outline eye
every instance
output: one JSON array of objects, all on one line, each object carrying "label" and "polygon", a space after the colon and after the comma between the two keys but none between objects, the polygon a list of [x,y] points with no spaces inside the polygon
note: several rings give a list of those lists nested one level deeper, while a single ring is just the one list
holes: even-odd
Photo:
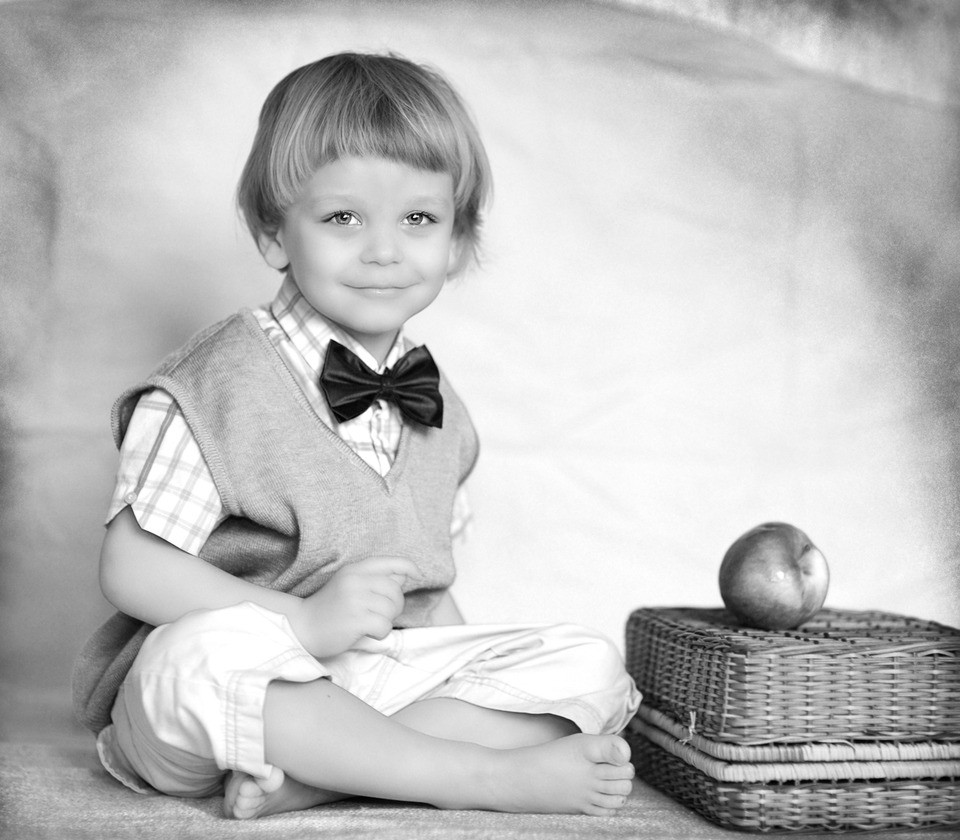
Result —
[{"label": "eye", "polygon": [[436,218],[430,214],[422,211],[418,211],[408,214],[405,218],[405,223],[414,226],[423,226],[437,222]]},{"label": "eye", "polygon": [[341,226],[347,226],[358,225],[361,223],[359,218],[351,211],[338,211],[324,218],[324,222],[331,222],[336,225]]}]

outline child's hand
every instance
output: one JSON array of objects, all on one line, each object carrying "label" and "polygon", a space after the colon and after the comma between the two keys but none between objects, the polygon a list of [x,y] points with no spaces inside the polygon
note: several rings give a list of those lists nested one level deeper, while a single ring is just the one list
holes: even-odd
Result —
[{"label": "child's hand", "polygon": [[294,631],[305,648],[317,658],[339,654],[351,648],[362,637],[383,638],[393,629],[393,620],[402,612],[404,604],[402,585],[407,579],[417,577],[417,567],[411,560],[395,557],[370,557],[343,567],[334,574],[323,588],[302,601],[300,609],[291,620]]}]

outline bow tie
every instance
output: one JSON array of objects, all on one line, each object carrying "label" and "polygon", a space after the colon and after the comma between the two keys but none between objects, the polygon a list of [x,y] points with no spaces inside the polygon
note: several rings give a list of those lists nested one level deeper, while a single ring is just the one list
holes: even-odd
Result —
[{"label": "bow tie", "polygon": [[330,340],[320,377],[320,387],[334,416],[339,423],[361,415],[377,398],[393,402],[405,417],[436,428],[442,427],[443,401],[439,389],[439,371],[429,351],[423,346],[415,348],[401,357],[394,366],[379,374],[366,365],[357,355],[336,341]]}]

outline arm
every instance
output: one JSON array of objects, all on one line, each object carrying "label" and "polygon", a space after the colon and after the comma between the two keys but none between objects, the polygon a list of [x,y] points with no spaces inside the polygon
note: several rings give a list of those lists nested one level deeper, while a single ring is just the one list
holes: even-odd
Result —
[{"label": "arm", "polygon": [[249,601],[292,618],[300,599],[288,594],[269,590],[235,577],[176,547],[151,533],[140,528],[131,509],[127,506],[108,525],[100,557],[100,586],[105,597],[119,610],[152,625],[167,624],[196,609],[215,609]]},{"label": "arm", "polygon": [[351,648],[363,635],[382,639],[392,628],[392,621],[403,609],[402,583],[406,577],[418,574],[414,563],[399,558],[371,557],[340,569],[316,594],[303,598],[262,587],[237,578],[141,529],[129,507],[124,509],[110,522],[101,552],[100,585],[105,596],[118,610],[153,625],[169,623],[194,610],[222,608],[249,601],[287,617],[298,639],[311,654],[318,657],[334,655]]}]

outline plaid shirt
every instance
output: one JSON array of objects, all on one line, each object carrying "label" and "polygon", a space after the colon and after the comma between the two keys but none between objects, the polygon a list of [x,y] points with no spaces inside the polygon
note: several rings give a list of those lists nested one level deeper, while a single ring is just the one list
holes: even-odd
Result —
[{"label": "plaid shirt", "polygon": [[[156,389],[141,395],[121,445],[118,474],[107,518],[108,523],[125,507],[130,505],[141,527],[189,553],[197,555],[211,533],[226,518],[222,503],[198,445],[175,401],[164,391]],[[356,419],[336,424],[320,391],[318,380],[328,342],[333,338],[353,351],[368,365],[379,372],[395,363],[408,347],[401,333],[381,366],[358,342],[324,318],[303,297],[291,279],[286,278],[271,305],[254,311],[262,328],[291,371],[315,412],[368,464],[382,476],[388,472],[396,456],[403,420],[396,406],[379,400]],[[471,519],[465,491],[461,485],[454,507],[451,531],[454,541],[464,540]]]}]

